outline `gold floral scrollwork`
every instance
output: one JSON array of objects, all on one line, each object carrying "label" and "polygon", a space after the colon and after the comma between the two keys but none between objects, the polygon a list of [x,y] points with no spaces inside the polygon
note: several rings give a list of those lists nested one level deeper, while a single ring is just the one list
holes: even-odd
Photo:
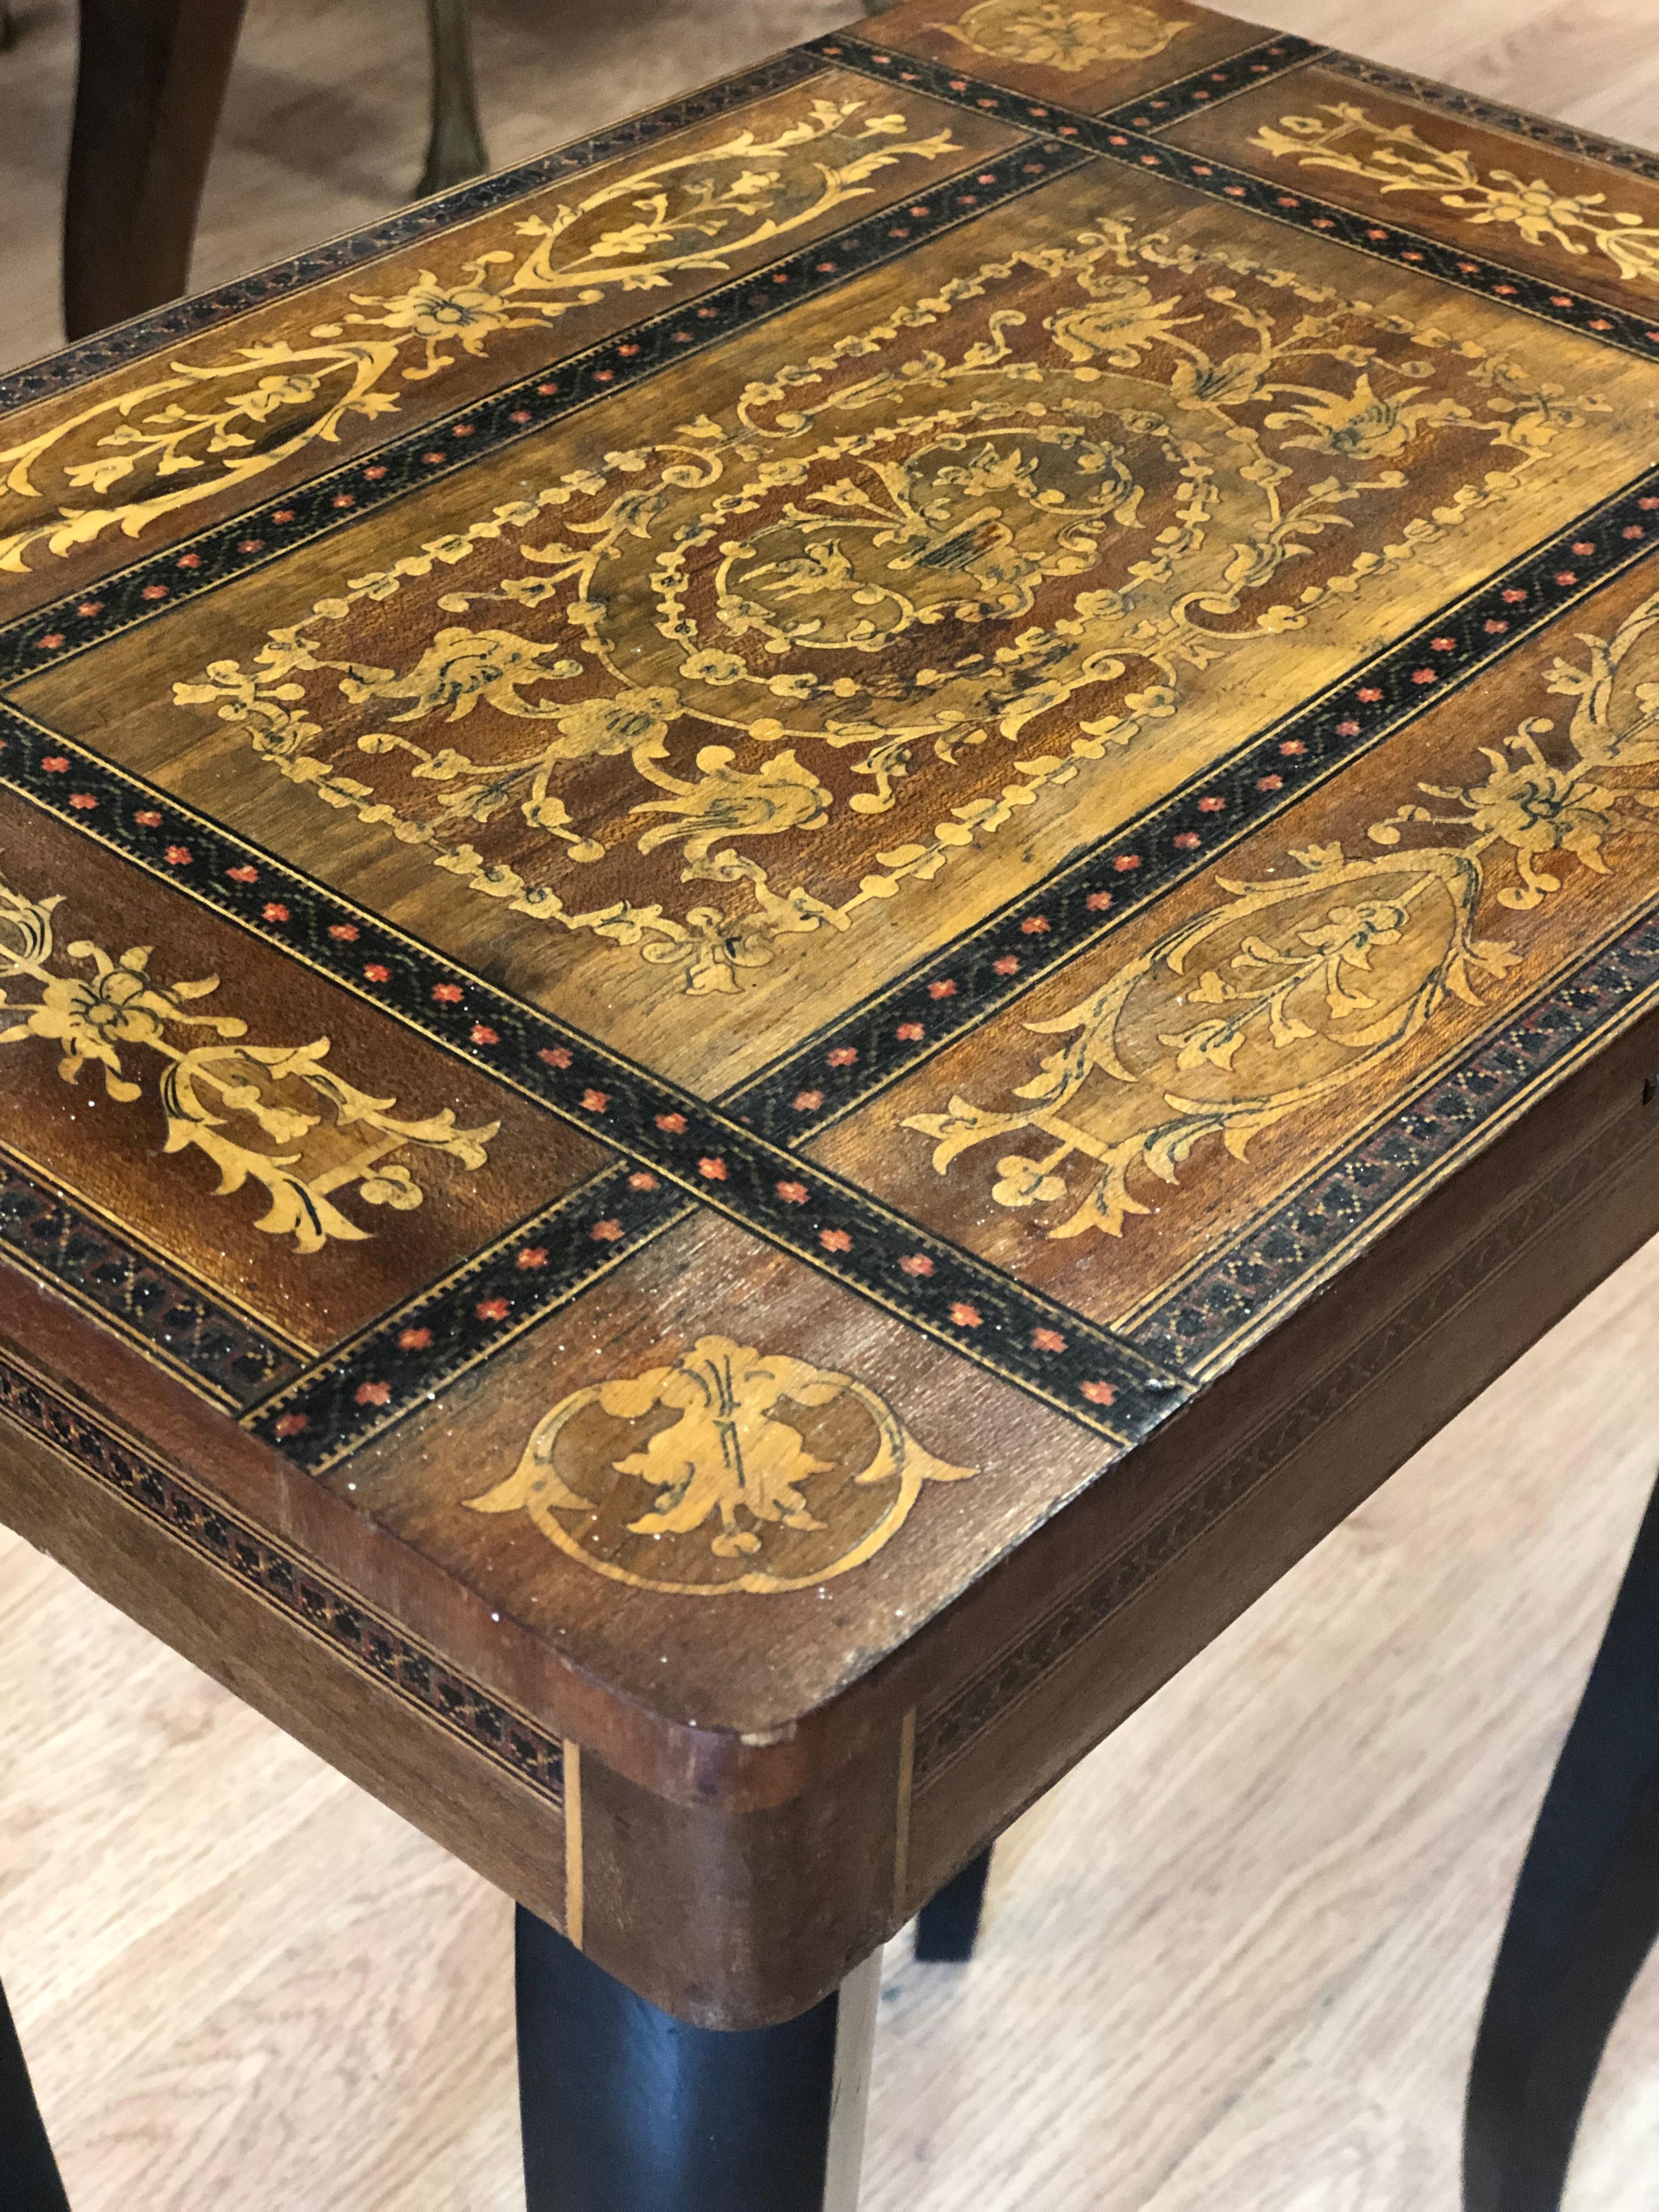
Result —
[{"label": "gold floral scrollwork", "polygon": [[716,145],[629,170],[579,199],[518,221],[515,246],[485,248],[446,273],[425,270],[402,292],[352,294],[353,313],[311,328],[299,345],[280,337],[241,347],[225,358],[174,362],[165,376],[94,403],[0,453],[0,571],[22,572],[35,549],[59,556],[115,529],[134,538],[158,518],[236,488],[317,445],[334,445],[350,420],[398,412],[400,388],[453,371],[460,355],[485,357],[504,331],[547,327],[615,295],[669,287],[679,276],[730,269],[735,256],[815,225],[845,204],[870,195],[872,177],[901,159],[930,162],[960,150],[947,131],[916,136],[902,113],[867,114],[865,101],[818,99],[769,137],[742,130]]},{"label": "gold floral scrollwork", "polygon": [[923,1449],[878,1394],[849,1376],[714,1335],[702,1337],[674,1364],[570,1393],[538,1421],[512,1475],[466,1505],[480,1514],[528,1513],[538,1528],[566,1553],[614,1580],[675,1595],[763,1594],[812,1587],[869,1560],[900,1530],[927,1482],[967,1480],[975,1470],[948,1465]]},{"label": "gold floral scrollwork", "polygon": [[1357,176],[1376,185],[1382,194],[1433,193],[1442,206],[1459,213],[1473,226],[1509,226],[1533,246],[1552,245],[1578,258],[1598,251],[1614,264],[1624,283],[1651,283],[1659,279],[1659,228],[1645,224],[1640,214],[1608,208],[1606,193],[1561,193],[1540,178],[1529,180],[1504,167],[1482,174],[1468,150],[1437,147],[1421,137],[1413,125],[1388,126],[1373,121],[1362,106],[1340,103],[1322,106],[1316,115],[1283,115],[1278,126],[1264,126],[1250,142],[1257,149],[1307,168],[1322,168]]},{"label": "gold floral scrollwork", "polygon": [[[94,1067],[110,1099],[128,1105],[143,1099],[146,1086],[128,1072],[138,1054],[160,1061],[157,1095],[166,1117],[165,1153],[199,1149],[220,1171],[216,1196],[231,1195],[251,1181],[263,1188],[270,1205],[256,1227],[270,1235],[292,1236],[298,1251],[313,1254],[331,1240],[361,1240],[369,1235],[334,1202],[348,1191],[368,1206],[407,1210],[422,1205],[424,1194],[408,1166],[392,1158],[410,1146],[442,1152],[471,1170],[486,1164],[486,1147],[499,1125],[459,1129],[451,1109],[416,1122],[392,1118],[396,1099],[372,1097],[326,1066],[327,1037],[296,1047],[244,1043],[246,1024],[235,1017],[191,1010],[219,988],[216,975],[161,984],[149,973],[150,947],[131,947],[115,957],[88,939],[56,946],[54,918],[61,895],[33,901],[0,878],[0,1046],[46,1039],[59,1048],[58,1074],[70,1084]],[[208,1031],[214,1042],[175,1042],[175,1032]],[[11,988],[22,982],[37,987],[38,999],[19,1001]],[[64,972],[64,956],[86,972]],[[319,1101],[328,1115],[306,1109]]]},{"label": "gold floral scrollwork", "polygon": [[1228,901],[1178,925],[1085,1000],[1031,1030],[1066,1041],[1014,1094],[1024,1104],[999,1112],[954,1096],[944,1112],[912,1116],[903,1125],[932,1139],[939,1174],[982,1144],[1036,1135],[1048,1146],[1002,1155],[990,1195],[999,1206],[1037,1211],[1048,1237],[1122,1232],[1127,1217],[1153,1212],[1146,1176],[1170,1185],[1201,1140],[1216,1136],[1241,1161],[1253,1136],[1358,1083],[1425,1030],[1454,1000],[1478,1006],[1480,990],[1522,963],[1513,945],[1478,933],[1486,901],[1510,914],[1531,912],[1565,890],[1568,862],[1595,875],[1610,872],[1609,842],[1659,806],[1659,681],[1634,681],[1632,656],[1659,631],[1659,594],[1638,606],[1610,640],[1588,637],[1589,665],[1557,660],[1546,679],[1549,691],[1578,702],[1565,738],[1550,717],[1529,717],[1498,747],[1481,747],[1489,772],[1465,783],[1430,784],[1367,833],[1388,857],[1352,857],[1337,843],[1292,850],[1297,875],[1271,882],[1218,880]]},{"label": "gold floral scrollwork", "polygon": [[1180,33],[1194,27],[1189,19],[1166,19],[1137,0],[1099,0],[1089,9],[1060,4],[1060,0],[979,0],[956,22],[933,26],[978,54],[1076,75],[1109,61],[1148,59],[1164,52]]},{"label": "gold floral scrollwork", "polygon": [[1384,596],[1399,569],[1516,490],[1557,441],[1579,433],[1604,402],[1566,394],[1469,342],[1350,301],[1225,248],[1186,246],[1119,222],[948,278],[940,291],[748,384],[729,405],[612,451],[345,586],[254,646],[174,687],[174,702],[236,726],[264,767],[401,843],[516,916],[605,941],[696,993],[734,993],[801,939],[865,928],[903,886],[929,884],[1036,806],[1100,789],[1105,762],[1226,682],[1239,655],[1279,661],[1288,634],[1335,618],[1357,594]]}]

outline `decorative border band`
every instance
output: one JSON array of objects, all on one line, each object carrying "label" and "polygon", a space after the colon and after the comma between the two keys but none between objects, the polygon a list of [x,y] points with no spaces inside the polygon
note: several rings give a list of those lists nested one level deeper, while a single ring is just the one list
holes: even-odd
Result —
[{"label": "decorative border band", "polygon": [[1296,34],[1283,34],[1109,111],[1101,119],[1111,125],[1154,132],[1169,128],[1180,120],[1215,107],[1248,90],[1323,58],[1328,49]]},{"label": "decorative border band", "polygon": [[62,1194],[46,1186],[20,1164],[0,1154],[0,1251],[61,1290],[180,1370],[228,1407],[241,1407],[300,1373],[302,1363],[292,1351],[123,1238]]},{"label": "decorative border band", "polygon": [[1114,1443],[1131,1443],[1159,1421],[1185,1385],[1122,1340],[685,1091],[443,957],[81,746],[0,704],[0,785],[341,985],[414,1031],[511,1086],[631,1161]]},{"label": "decorative border band", "polygon": [[1071,1592],[1060,1596],[1041,1620],[939,1704],[918,1714],[915,1768],[916,1788],[936,1783],[968,1751],[984,1729],[1027,1697],[1097,1629],[1139,1593],[1357,1397],[1412,1352],[1425,1334],[1551,1230],[1564,1212],[1618,1169],[1629,1155],[1628,1130],[1618,1127],[1602,1133],[1462,1253],[1415,1297],[1398,1310],[1224,1465],[1176,1504],[1167,1518]]},{"label": "decorative border band", "polygon": [[562,1804],[562,1745],[413,1640],[407,1632],[208,1498],[19,1365],[0,1358],[0,1414],[74,1461],[82,1470],[174,1539],[427,1720],[435,1720],[454,1736],[556,1806]]},{"label": "decorative border band", "polygon": [[1353,211],[1179,146],[1121,123],[1050,104],[1034,104],[1000,88],[902,52],[884,50],[844,33],[813,42],[813,52],[882,82],[908,84],[943,101],[1020,123],[1029,129],[1292,228],[1318,236],[1646,359],[1659,360],[1659,331],[1650,313],[1637,314],[1420,234]]},{"label": "decorative border band", "polygon": [[563,179],[626,156],[675,133],[823,74],[824,66],[814,55],[797,47],[750,69],[513,167],[472,181],[447,194],[415,203],[376,224],[343,235],[208,292],[174,301],[0,376],[0,414],[38,403],[223,322],[473,219]]},{"label": "decorative border band", "polygon": [[923,186],[899,208],[883,207],[711,292],[628,326],[584,350],[359,454],[339,467],[221,521],[0,627],[0,690],[10,687],[356,523],[390,502],[448,477],[657,373],[913,251],[917,246],[1019,198],[1087,159],[1076,147],[1035,137],[948,178]]},{"label": "decorative border band", "polygon": [[550,1314],[567,1305],[639,1250],[696,1212],[695,1205],[647,1170],[611,1166],[406,1303],[397,1311],[266,1397],[246,1415],[246,1424],[312,1474],[325,1473]]}]

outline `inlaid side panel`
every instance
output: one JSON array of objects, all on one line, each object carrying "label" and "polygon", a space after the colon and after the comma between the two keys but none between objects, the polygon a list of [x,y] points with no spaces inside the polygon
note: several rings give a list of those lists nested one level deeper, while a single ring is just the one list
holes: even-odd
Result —
[{"label": "inlaid side panel", "polygon": [[[1073,1576],[1062,1562],[1046,1592],[1032,1575],[1017,1632],[1000,1638],[994,1608],[970,1598],[960,1645],[963,1673],[942,1693],[925,1698],[916,1717],[909,1850],[914,1905],[962,1862],[969,1838],[986,1838],[1116,1725],[1624,1258],[1659,1224],[1659,1113],[1641,1104],[1640,1057],[1620,1048],[1629,1080],[1622,1092],[1583,1100],[1590,1134],[1557,1117],[1559,1156],[1541,1176],[1522,1157],[1482,1164],[1484,1231],[1423,1280],[1424,1247],[1407,1235],[1399,1280],[1383,1285],[1364,1308],[1347,1301],[1345,1317],[1359,1337],[1295,1402],[1250,1431],[1252,1411],[1241,1393],[1232,1446],[1127,1544],[1103,1547],[1093,1566]],[[1504,1170],[1515,1179],[1505,1203]]]},{"label": "inlaid side panel", "polygon": [[143,548],[170,544],[353,455],[550,366],[638,319],[643,307],[691,305],[726,282],[1009,145],[1006,126],[955,112],[906,89],[873,98],[868,83],[829,69],[803,83],[480,216],[356,271],[323,282],[64,395],[14,412],[0,424],[0,565],[6,617],[84,586]]},{"label": "inlaid side panel", "polygon": [[1589,173],[1581,156],[1358,82],[1345,73],[1316,65],[1240,95],[1212,113],[1184,119],[1167,134],[1178,143],[1318,198],[1455,245],[1618,307],[1659,316],[1659,183],[1638,174]]},{"label": "inlaid side panel", "polygon": [[[1234,1239],[1270,1240],[1280,1201],[1422,1087],[1652,912],[1659,745],[1653,717],[1659,609],[1648,563],[1534,635],[1484,678],[1478,716],[1455,695],[1160,902],[816,1143],[812,1153],[1026,1280],[1103,1321],[1129,1325]],[[1446,1130],[1423,1148],[1425,1172],[1444,1171],[1456,1152]],[[1364,1181],[1345,1201],[1358,1233],[1366,1218]],[[1627,987],[1640,999],[1645,954],[1632,946]],[[1513,611],[1491,622],[1528,619],[1520,591]]]},{"label": "inlaid side panel", "polygon": [[560,1925],[566,1903],[564,1747],[536,1721],[506,1704],[284,1542],[273,1539],[163,1467],[37,1376],[0,1359],[0,1509],[6,1521],[123,1610],[532,1909]]},{"label": "inlaid side panel", "polygon": [[[161,878],[116,858],[99,841],[0,791],[1,1150],[40,1186],[161,1261],[185,1282],[301,1352],[334,1344],[546,1199],[598,1170],[605,1155],[504,1089],[431,1048],[275,948],[186,903]],[[136,1304],[127,1322],[173,1328],[164,1304],[149,1316]],[[76,800],[74,763],[62,757],[70,809]]]}]

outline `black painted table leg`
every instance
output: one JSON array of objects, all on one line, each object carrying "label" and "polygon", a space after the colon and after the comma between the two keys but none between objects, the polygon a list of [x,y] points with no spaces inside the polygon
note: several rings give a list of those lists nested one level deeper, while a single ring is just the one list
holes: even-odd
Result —
[{"label": "black painted table leg", "polygon": [[1468,2094],[1465,2149],[1465,2212],[1556,2212],[1577,2130],[1606,2041],[1630,1986],[1659,1932],[1659,1490],[1650,1501],[1586,1690],[1555,1768],[1516,1888],[1474,2055]]},{"label": "black painted table leg", "polygon": [[33,2092],[23,2056],[3,1996],[0,1989],[0,2202],[24,2212],[68,2212],[68,2203]]},{"label": "black painted table leg", "polygon": [[782,2027],[727,2033],[685,2026],[631,1993],[538,1917],[520,1908],[516,1923],[518,2038],[527,2212],[854,2212],[881,1959],[878,1952],[830,1999]]},{"label": "black painted table leg", "polygon": [[915,1956],[920,1961],[961,1963],[973,1958],[993,1853],[989,1848],[967,1866],[923,1907],[915,1923]]}]

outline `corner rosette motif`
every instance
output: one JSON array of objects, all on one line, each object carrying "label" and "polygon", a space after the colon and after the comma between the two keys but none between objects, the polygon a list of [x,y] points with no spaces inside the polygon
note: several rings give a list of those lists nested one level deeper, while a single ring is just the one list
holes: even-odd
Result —
[{"label": "corner rosette motif", "polygon": [[673,1364],[570,1393],[538,1422],[515,1471],[490,1491],[464,1502],[478,1514],[528,1513],[539,1531],[568,1556],[611,1579],[672,1595],[765,1594],[811,1588],[867,1562],[898,1533],[927,1484],[967,1480],[975,1470],[946,1464],[923,1448],[880,1395],[857,1379],[711,1334],[701,1338]]},{"label": "corner rosette motif", "polygon": [[1097,0],[1089,8],[1064,4],[1062,0],[977,0],[956,23],[941,22],[932,26],[973,52],[994,58],[1077,75],[1109,61],[1149,59],[1161,53],[1194,25],[1192,19],[1166,18],[1139,0]]}]

